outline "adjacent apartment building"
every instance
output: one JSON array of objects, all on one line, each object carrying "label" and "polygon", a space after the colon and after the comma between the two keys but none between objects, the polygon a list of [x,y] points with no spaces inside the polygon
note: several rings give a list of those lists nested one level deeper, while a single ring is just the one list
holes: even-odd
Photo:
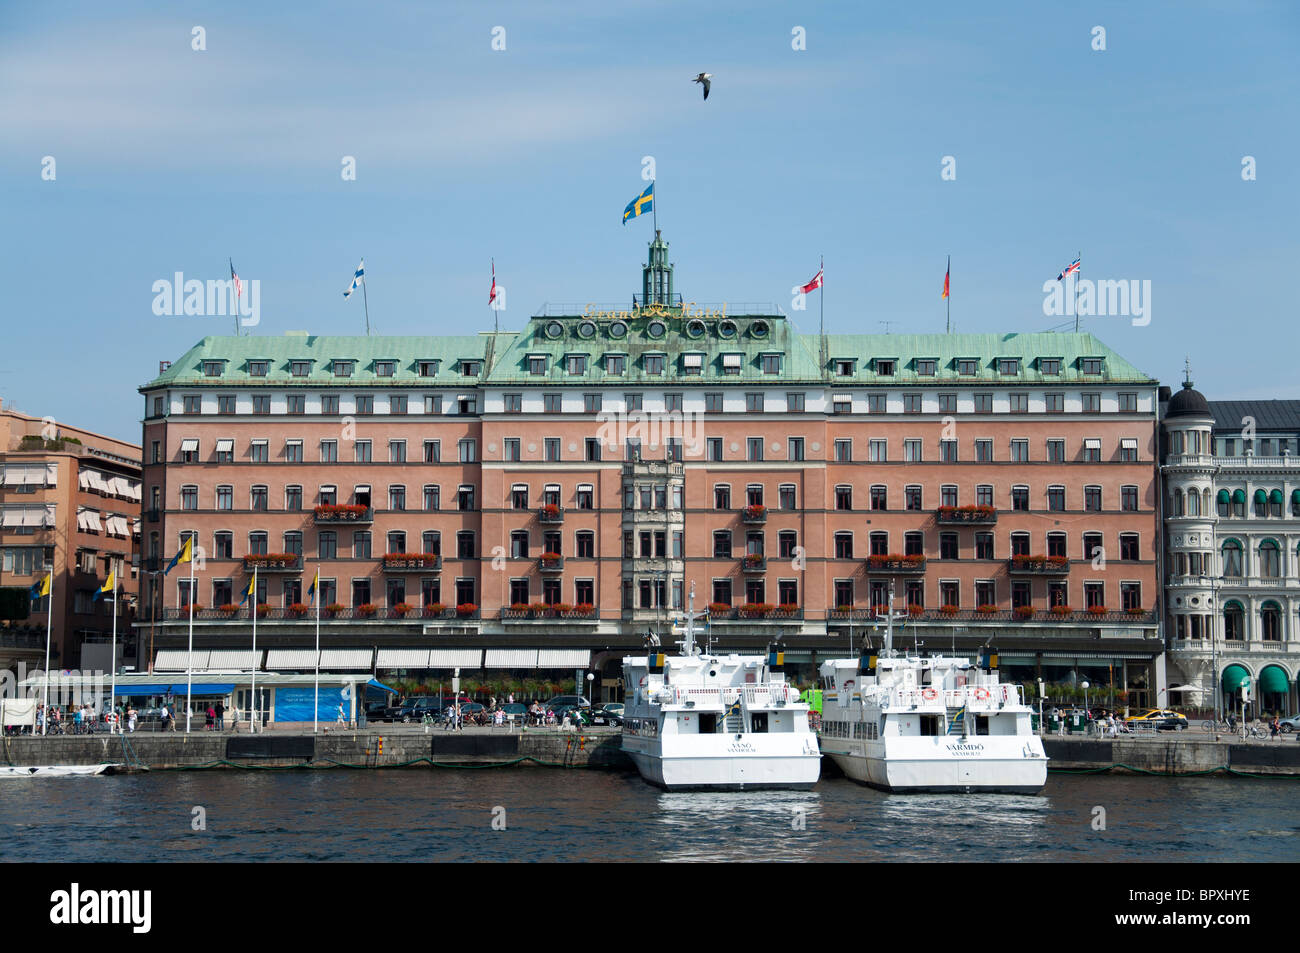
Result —
[{"label": "adjacent apartment building", "polygon": [[1242,710],[1244,685],[1252,697],[1251,712],[1296,712],[1300,668],[1300,400],[1207,401],[1193,386],[1189,376],[1181,389],[1170,396],[1163,412],[1162,456],[1165,487],[1165,532],[1167,548],[1167,625],[1172,685],[1188,687],[1173,700],[1212,707],[1217,686],[1220,702],[1232,710]]},{"label": "adjacent apartment building", "polygon": [[31,667],[44,665],[47,625],[53,612],[50,632],[52,669],[109,670],[115,602],[109,598],[93,599],[113,571],[118,585],[118,666],[135,665],[134,605],[137,588],[134,558],[140,529],[140,447],[48,418],[35,417],[0,407],[0,586],[30,588],[53,569],[52,594],[32,603],[29,619],[9,624],[0,634],[0,667],[13,668],[19,661]]},{"label": "adjacent apartment building", "polygon": [[[991,641],[1022,677],[1112,683],[1141,705],[1161,680],[1156,382],[1089,334],[825,335],[800,333],[775,307],[698,305],[677,294],[666,242],[656,235],[631,304],[548,308],[511,332],[421,337],[206,337],[144,386],[144,564],[141,626],[152,632],[159,670],[185,666],[193,601],[195,666],[226,664],[251,651],[251,618],[240,600],[257,568],[258,665],[281,671],[314,666],[315,615],[306,593],[319,571],[323,666],[366,669],[591,668],[611,694],[622,656],[681,617],[692,593],[716,647],[753,648],[780,637],[795,660],[809,665],[873,633],[892,596],[904,644],[970,650]],[[201,560],[161,575],[187,534],[194,534]]]}]

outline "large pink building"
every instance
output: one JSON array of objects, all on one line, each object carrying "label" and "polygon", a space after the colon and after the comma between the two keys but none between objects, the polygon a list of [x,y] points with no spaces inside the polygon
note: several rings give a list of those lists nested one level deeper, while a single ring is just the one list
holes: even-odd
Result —
[{"label": "large pink building", "polygon": [[[1155,382],[1089,334],[806,335],[774,308],[731,309],[685,302],[674,291],[666,244],[656,237],[633,306],[596,306],[534,315],[518,331],[443,337],[209,337],[144,385],[144,538],[147,569],[163,570],[187,533],[194,533],[204,558],[196,573],[196,642],[210,665],[250,646],[248,609],[233,611],[258,564],[259,664],[279,671],[313,665],[314,616],[299,608],[318,569],[323,593],[323,664],[340,669],[592,668],[612,691],[621,654],[639,647],[645,630],[679,620],[693,587],[697,611],[710,607],[710,635],[723,648],[753,647],[780,637],[798,661],[845,650],[895,594],[895,611],[908,614],[903,640],[970,649],[992,640],[1008,665],[1028,676],[1122,679],[1137,705],[1160,677]],[[188,635],[189,580],[183,567],[141,583],[161,667],[180,664]]]}]

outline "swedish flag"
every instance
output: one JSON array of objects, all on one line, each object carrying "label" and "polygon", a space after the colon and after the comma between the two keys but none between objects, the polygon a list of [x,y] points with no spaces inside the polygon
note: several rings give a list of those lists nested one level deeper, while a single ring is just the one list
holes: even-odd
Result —
[{"label": "swedish flag", "polygon": [[173,557],[163,575],[167,574],[180,563],[189,563],[192,559],[192,554],[193,536],[191,535],[186,537],[185,541],[179,552]]},{"label": "swedish flag", "polygon": [[253,599],[255,592],[256,577],[255,573],[250,579],[244,596],[241,600],[241,605],[247,603],[251,606],[254,605]]},{"label": "swedish flag", "polygon": [[626,206],[623,215],[623,223],[642,214],[653,210],[654,183],[652,180],[650,185],[635,199]]},{"label": "swedish flag", "polygon": [[45,578],[31,587],[30,598],[36,600],[48,595],[50,591],[52,576],[52,570]]},{"label": "swedish flag", "polygon": [[97,591],[93,601],[98,602],[104,595],[115,592],[115,571],[111,571],[105,583],[101,589]]},{"label": "swedish flag", "polygon": [[318,569],[308,591],[308,600],[309,604],[314,604],[316,594],[320,578]]}]

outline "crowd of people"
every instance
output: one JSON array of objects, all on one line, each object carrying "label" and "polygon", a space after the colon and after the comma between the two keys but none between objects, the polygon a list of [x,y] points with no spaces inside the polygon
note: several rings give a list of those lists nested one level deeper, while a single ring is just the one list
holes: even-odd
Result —
[{"label": "crowd of people", "polygon": [[[143,720],[141,712],[132,704],[128,703],[103,712],[97,706],[87,702],[79,704],[47,706],[41,702],[36,706],[33,725],[5,725],[5,734],[89,734],[97,732],[112,732],[135,733]],[[204,718],[203,731],[226,731],[226,708],[221,700],[196,705],[192,719]],[[185,716],[170,699],[165,699],[159,707],[148,712],[150,722],[156,719],[161,731],[177,731],[177,720]]]}]

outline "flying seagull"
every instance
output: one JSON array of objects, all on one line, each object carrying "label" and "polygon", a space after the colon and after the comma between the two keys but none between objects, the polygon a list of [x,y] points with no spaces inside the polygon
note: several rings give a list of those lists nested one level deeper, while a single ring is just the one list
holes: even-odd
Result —
[{"label": "flying seagull", "polygon": [[710,81],[712,74],[702,72],[692,81],[703,85],[703,98],[707,100],[710,88]]}]

